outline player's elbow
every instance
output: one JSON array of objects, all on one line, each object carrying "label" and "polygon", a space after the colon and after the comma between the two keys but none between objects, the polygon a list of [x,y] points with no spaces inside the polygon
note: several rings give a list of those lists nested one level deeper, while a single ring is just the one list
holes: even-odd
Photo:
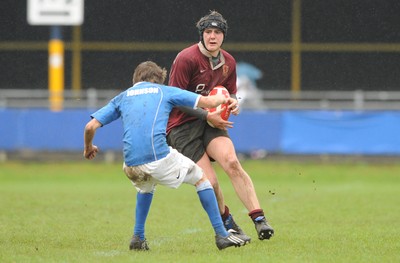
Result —
[{"label": "player's elbow", "polygon": [[85,129],[85,133],[89,133],[95,131],[95,129],[94,125],[89,122],[89,123],[86,124]]},{"label": "player's elbow", "polygon": [[101,126],[101,123],[96,120],[97,119],[93,119],[87,123],[85,127],[85,132],[95,132],[97,128]]}]

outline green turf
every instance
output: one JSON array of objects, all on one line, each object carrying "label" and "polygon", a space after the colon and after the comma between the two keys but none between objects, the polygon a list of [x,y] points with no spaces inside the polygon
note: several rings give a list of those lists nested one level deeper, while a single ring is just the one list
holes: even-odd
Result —
[{"label": "green turf", "polygon": [[157,188],[146,230],[151,252],[134,252],[128,250],[133,224],[133,215],[136,196],[135,190],[122,173],[121,164],[107,164],[89,162],[50,164],[6,162],[0,164],[0,262],[221,262],[400,262],[400,165],[391,164],[343,163],[328,164],[308,162],[268,161],[246,161],[242,164],[252,176],[260,201],[276,231],[276,235],[270,241],[258,241],[254,227],[234,192],[226,176],[218,170],[225,197],[237,222],[252,238],[251,244],[240,248],[229,248],[220,252],[215,246],[212,228],[198,200],[194,187],[185,185],[177,190],[168,189],[161,186]]}]

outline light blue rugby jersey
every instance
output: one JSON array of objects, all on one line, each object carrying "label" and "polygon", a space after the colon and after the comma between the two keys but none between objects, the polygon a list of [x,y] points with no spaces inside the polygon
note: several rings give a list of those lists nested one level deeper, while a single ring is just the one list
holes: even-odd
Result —
[{"label": "light blue rugby jersey", "polygon": [[108,104],[91,115],[91,116],[99,121],[102,125],[106,125],[121,117],[123,122],[123,127],[124,131],[123,138],[123,148],[125,163],[129,166],[134,166],[158,160],[164,157],[170,152],[169,147],[166,141],[166,128],[170,112],[174,106],[186,106],[196,108],[200,95],[177,88],[148,82],[139,82],[132,87],[121,93],[112,99]]}]

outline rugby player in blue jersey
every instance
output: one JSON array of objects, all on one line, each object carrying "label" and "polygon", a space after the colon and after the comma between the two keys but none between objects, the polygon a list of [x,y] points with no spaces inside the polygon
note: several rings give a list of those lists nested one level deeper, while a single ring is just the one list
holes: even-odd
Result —
[{"label": "rugby player in blue jersey", "polygon": [[239,233],[231,233],[226,230],[220,216],[217,201],[211,184],[198,165],[168,145],[166,139],[166,128],[170,112],[176,106],[183,106],[193,108],[201,107],[212,108],[224,103],[231,102],[232,98],[227,99],[224,95],[204,96],[173,87],[163,85],[167,72],[152,61],[146,61],[137,66],[133,75],[133,86],[116,96],[106,105],[91,115],[92,119],[86,124],[84,131],[84,157],[90,160],[94,158],[100,149],[92,143],[97,129],[114,121],[121,118],[123,125],[123,151],[124,161],[123,170],[137,190],[137,194],[134,231],[130,246],[131,250],[149,250],[145,234],[145,224],[152,200],[154,191],[157,184],[164,185],[171,188],[177,188],[183,183],[195,185],[201,204],[208,215],[215,232],[215,240],[218,248],[222,249],[232,246],[241,246],[251,242],[248,237]]}]

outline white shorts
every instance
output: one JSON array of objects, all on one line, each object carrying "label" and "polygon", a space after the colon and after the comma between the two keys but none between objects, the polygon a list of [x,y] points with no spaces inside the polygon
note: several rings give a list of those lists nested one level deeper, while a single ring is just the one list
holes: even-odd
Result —
[{"label": "white shorts", "polygon": [[203,170],[191,160],[176,150],[170,147],[170,153],[165,158],[146,164],[135,166],[127,166],[124,162],[123,168],[124,172],[131,181],[137,190],[142,193],[146,193],[153,192],[157,184],[163,185],[172,188],[178,188],[183,183],[194,185],[203,177]]}]

